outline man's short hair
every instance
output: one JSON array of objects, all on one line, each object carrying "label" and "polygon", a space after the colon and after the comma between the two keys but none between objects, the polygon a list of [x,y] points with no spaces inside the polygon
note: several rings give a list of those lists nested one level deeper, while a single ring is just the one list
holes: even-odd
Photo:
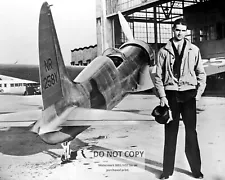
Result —
[{"label": "man's short hair", "polygon": [[176,25],[180,25],[178,24],[183,25],[187,26],[187,23],[185,19],[181,18],[177,19],[176,19],[173,24],[173,29],[174,27],[175,29]]}]

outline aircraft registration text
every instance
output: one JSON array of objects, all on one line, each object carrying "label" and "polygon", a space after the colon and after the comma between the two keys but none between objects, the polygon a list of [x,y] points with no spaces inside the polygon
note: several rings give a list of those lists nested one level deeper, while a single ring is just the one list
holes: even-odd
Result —
[{"label": "aircraft registration text", "polygon": [[55,85],[58,81],[57,72],[55,72],[49,75],[44,78],[44,88],[47,89]]},{"label": "aircraft registration text", "polygon": [[46,72],[47,72],[52,69],[53,69],[52,65],[52,61],[49,57],[48,59],[44,61],[44,64]]}]

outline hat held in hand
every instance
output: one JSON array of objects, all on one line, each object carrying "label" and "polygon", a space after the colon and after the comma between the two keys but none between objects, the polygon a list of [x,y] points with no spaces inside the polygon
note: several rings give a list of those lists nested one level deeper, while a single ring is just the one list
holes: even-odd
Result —
[{"label": "hat held in hand", "polygon": [[156,121],[160,124],[166,124],[170,118],[169,109],[170,108],[166,106],[162,106],[158,105],[159,106],[156,106],[153,110],[151,115],[155,117],[155,121]]}]

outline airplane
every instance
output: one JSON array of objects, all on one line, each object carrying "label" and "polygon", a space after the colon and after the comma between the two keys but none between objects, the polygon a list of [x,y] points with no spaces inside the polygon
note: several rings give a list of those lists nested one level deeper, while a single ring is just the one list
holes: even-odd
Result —
[{"label": "airplane", "polygon": [[[154,88],[154,80],[155,66],[149,67],[150,62],[154,61],[155,57],[153,49],[146,43],[142,41],[134,39],[128,24],[121,12],[118,12],[120,23],[123,31],[128,41],[119,48],[119,50],[106,56],[100,56],[96,58],[86,67],[66,67],[64,63],[59,44],[50,7],[47,2],[44,2],[41,8],[39,22],[39,67],[34,65],[20,65],[16,64],[12,65],[0,65],[0,74],[40,82],[41,86],[43,105],[43,110],[5,114],[0,116],[0,126],[14,127],[15,126],[31,126],[31,131],[38,134],[45,143],[52,144],[61,143],[64,150],[61,160],[64,162],[69,161],[71,154],[70,143],[77,135],[85,130],[92,125],[129,124],[144,121],[155,120],[152,116],[143,115],[125,112],[120,112],[112,110],[124,97],[135,89],[141,91]],[[114,63],[114,61],[122,62],[117,68]],[[217,70],[210,72],[212,74],[217,73]],[[225,69],[222,65],[222,71],[225,71]],[[209,65],[205,68],[211,67],[213,65]]]},{"label": "airplane", "polygon": [[[155,120],[152,116],[138,114],[127,112],[113,111],[112,109],[128,94],[135,89],[139,91],[154,88],[154,84],[150,81],[150,77],[148,65],[150,61],[154,61],[154,51],[148,44],[142,41],[131,38],[128,42],[122,45],[117,52],[106,56],[100,56],[96,58],[85,68],[73,67],[69,69],[65,66],[61,52],[59,43],[50,7],[46,1],[41,6],[39,21],[39,80],[37,79],[38,73],[37,67],[33,65],[28,66],[20,65],[3,65],[0,69],[0,74],[11,75],[25,79],[35,80],[40,82],[41,88],[41,93],[43,104],[42,110],[28,111],[0,115],[0,126],[11,127],[25,127],[30,126],[32,132],[37,133],[43,141],[49,144],[54,144],[61,143],[64,150],[61,159],[63,163],[69,161],[71,156],[70,143],[77,135],[85,130],[92,125],[133,124],[144,121]],[[125,29],[127,25],[123,16],[119,13],[121,23],[125,23]],[[117,60],[122,62],[117,68],[112,60]]]}]

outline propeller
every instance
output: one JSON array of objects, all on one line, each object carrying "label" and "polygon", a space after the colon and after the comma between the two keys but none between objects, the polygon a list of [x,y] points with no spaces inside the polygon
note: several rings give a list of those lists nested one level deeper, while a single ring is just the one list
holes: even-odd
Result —
[{"label": "propeller", "polygon": [[120,11],[118,11],[118,13],[120,24],[124,33],[128,40],[129,41],[134,39],[132,32],[128,23]]},{"label": "propeller", "polygon": [[[153,89],[154,93],[157,95],[154,87],[155,81],[154,79],[156,67],[155,66],[150,68],[150,67],[151,66],[147,65],[141,69],[140,74],[139,85],[138,83],[137,91],[141,91],[149,89]],[[122,30],[129,41],[135,40],[134,39],[133,34],[128,23],[120,11],[118,11],[118,14],[120,23]]]}]

